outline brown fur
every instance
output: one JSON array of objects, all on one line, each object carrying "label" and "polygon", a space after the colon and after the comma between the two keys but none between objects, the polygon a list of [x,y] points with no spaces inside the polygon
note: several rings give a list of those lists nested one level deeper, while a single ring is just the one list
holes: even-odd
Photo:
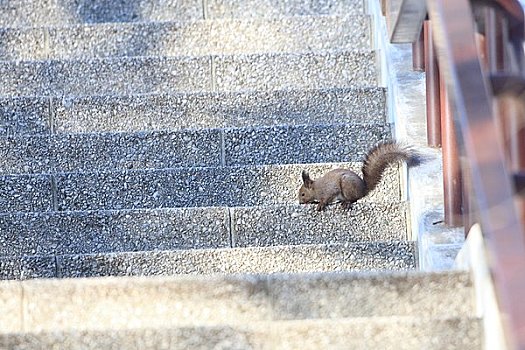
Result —
[{"label": "brown fur", "polygon": [[348,209],[353,203],[369,194],[377,185],[380,181],[385,170],[389,165],[403,161],[407,162],[408,166],[418,166],[423,160],[421,155],[411,148],[392,141],[378,144],[367,153],[362,168],[363,178],[359,177],[355,172],[347,169],[335,169],[328,172],[316,180],[312,180],[307,172],[303,170],[302,174],[303,184],[299,190],[298,198],[300,204],[313,203],[318,203],[317,210],[321,211],[325,209],[327,205],[335,201],[341,201],[343,208]]}]

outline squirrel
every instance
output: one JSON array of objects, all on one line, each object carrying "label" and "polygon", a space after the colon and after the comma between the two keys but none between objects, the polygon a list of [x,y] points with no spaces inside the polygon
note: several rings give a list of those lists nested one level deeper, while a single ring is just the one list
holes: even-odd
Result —
[{"label": "squirrel", "polygon": [[359,177],[356,173],[348,169],[335,169],[330,171],[316,180],[312,180],[307,172],[303,169],[302,174],[303,183],[299,191],[298,198],[300,204],[317,203],[317,211],[321,211],[325,209],[327,205],[336,201],[341,201],[343,209],[349,209],[358,200],[364,197],[374,190],[380,181],[385,170],[389,165],[405,161],[409,167],[417,166],[423,163],[425,160],[422,155],[409,146],[399,144],[395,141],[389,141],[380,143],[368,151],[362,167],[363,178]]}]

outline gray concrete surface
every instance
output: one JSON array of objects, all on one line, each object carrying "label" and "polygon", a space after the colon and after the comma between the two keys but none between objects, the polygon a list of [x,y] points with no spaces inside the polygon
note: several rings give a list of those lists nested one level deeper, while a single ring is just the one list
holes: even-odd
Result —
[{"label": "gray concrete surface", "polygon": [[406,205],[402,203],[385,204],[360,202],[350,211],[330,207],[325,213],[317,213],[313,206],[287,205],[227,208],[223,207],[105,211],[79,212],[17,213],[0,215],[0,238],[3,243],[0,247],[0,256],[22,256],[75,254],[203,248],[266,246],[314,244],[324,244],[406,240]]},{"label": "gray concrete surface", "polygon": [[34,135],[47,134],[53,131],[57,133],[124,132],[177,130],[188,128],[216,128],[282,125],[325,124],[334,123],[385,123],[385,89],[375,87],[350,87],[346,88],[303,90],[289,90],[238,92],[174,94],[154,94],[119,96],[110,95],[60,98],[0,98],[0,136]]},{"label": "gray concrete surface", "polygon": [[[269,125],[325,124],[334,122],[339,123],[383,123],[385,119],[385,89],[370,87],[351,87],[331,89],[264,91],[225,93],[165,94],[132,95],[119,97],[111,96],[99,96],[76,98],[53,99],[54,126],[57,133],[159,130],[188,128],[241,127]],[[7,108],[11,108],[8,102],[18,107],[21,113],[27,109],[31,111],[33,107],[25,107],[21,100],[17,103],[6,100]]]},{"label": "gray concrete surface", "polygon": [[326,0],[313,2],[305,0],[282,1],[268,0],[211,0],[204,3],[198,0],[136,0],[121,2],[106,0],[95,3],[84,0],[59,0],[55,1],[39,0],[11,0],[0,7],[0,26],[18,27],[23,26],[58,26],[88,23],[161,21],[188,21],[202,19],[225,18],[267,18],[300,15],[328,15],[363,14],[363,2],[359,0]]},{"label": "gray concrete surface", "polygon": [[165,93],[211,91],[235,91],[260,89],[269,90],[300,88],[326,88],[371,85],[375,84],[377,73],[374,66],[367,63],[375,60],[375,53],[371,51],[342,51],[322,54],[274,54],[223,56],[181,57],[171,58],[161,57],[112,58],[76,60],[44,61],[0,62],[0,97],[27,96],[79,96],[109,94]]},{"label": "gray concrete surface", "polygon": [[261,246],[302,244],[351,243],[363,241],[407,240],[406,213],[408,209],[405,203],[389,203],[357,202],[351,210],[345,210],[336,204],[327,208],[325,212],[320,213],[316,211],[315,205],[279,205],[264,207],[241,207],[231,208],[232,236],[234,246]]},{"label": "gray concrete surface", "polygon": [[[469,318],[429,319],[411,317],[375,318],[295,321],[255,322],[241,326],[219,326],[124,330],[119,331],[49,332],[0,335],[0,345],[30,350],[56,346],[87,349],[114,348],[137,349],[151,348],[160,349],[202,349],[217,348],[240,349],[288,349],[292,348],[311,349],[345,348],[360,349],[389,349],[412,350],[426,349],[430,350],[479,349],[481,345],[481,330],[478,320]],[[456,337],[458,331],[464,333],[465,337]]]},{"label": "gray concrete surface", "polygon": [[364,16],[305,16],[277,19],[227,20],[204,20],[189,22],[112,23],[59,27],[19,28],[0,30],[0,39],[3,43],[0,50],[0,60],[81,59],[92,57],[170,56],[190,56],[277,52],[316,52],[328,50],[335,50],[367,49],[370,45],[369,17]]},{"label": "gray concrete surface", "polygon": [[[335,163],[329,164],[283,165],[199,168],[187,168],[81,173],[56,174],[57,202],[58,210],[132,209],[166,207],[226,206],[247,206],[286,203],[296,203],[298,190],[302,183],[301,172],[305,168],[314,179],[329,169],[340,167],[347,167],[359,172],[361,163]],[[362,201],[374,201],[383,200],[388,197],[390,201],[396,201],[400,199],[398,174],[395,167],[390,167],[377,188]]]},{"label": "gray concrete surface", "polygon": [[344,125],[340,124],[329,124],[325,125],[310,125],[217,129],[209,129],[123,133],[98,133],[39,136],[0,137],[0,147],[3,158],[0,164],[0,174],[75,172],[141,169],[164,169],[180,167],[208,167],[224,165],[249,165],[357,161],[362,160],[369,149],[379,142],[391,139],[389,125],[363,124]]},{"label": "gray concrete surface", "polygon": [[356,124],[350,125],[336,124],[320,125],[276,126],[271,127],[250,129],[246,128],[227,129],[224,133],[224,139],[225,165],[312,163],[321,163],[363,160],[366,153],[377,143],[391,139],[390,126],[383,124]]},{"label": "gray concrete surface", "polygon": [[1,240],[4,244],[0,248],[0,256],[22,256],[76,254],[149,250],[230,247],[229,214],[227,208],[184,208],[182,209],[133,210],[92,212],[61,212],[26,214],[18,213],[0,216]]},{"label": "gray concrete surface", "polygon": [[165,251],[145,251],[139,252],[57,256],[57,277],[136,276],[147,276],[189,274],[193,275],[208,274],[229,274],[246,273],[253,274],[290,273],[332,271],[385,270],[406,270],[415,268],[414,245],[402,242],[371,242],[342,245],[335,244],[327,245],[309,245],[217,249]]},{"label": "gray concrete surface", "polygon": [[[472,311],[472,301],[469,297],[470,279],[463,274],[424,274],[400,273],[388,276],[383,273],[362,275],[351,273],[329,273],[282,275],[185,276],[148,278],[123,278],[43,280],[20,281],[21,289],[13,290],[13,283],[0,285],[0,294],[7,296],[10,292],[12,300],[21,299],[24,307],[17,313],[8,315],[4,313],[1,317],[16,320],[21,317],[25,332],[40,331],[123,329],[208,325],[246,324],[250,322],[269,320],[381,316],[427,315],[434,317],[446,317],[453,315],[469,316]],[[447,308],[441,308],[437,302],[447,304]]]},{"label": "gray concrete surface", "polygon": [[295,88],[326,88],[356,86],[365,86],[375,85],[377,81],[377,75],[376,66],[368,63],[375,62],[376,56],[375,51],[346,51],[326,53],[255,55],[218,56],[213,58],[213,63],[218,91],[259,90],[265,90]]},{"label": "gray concrete surface", "polygon": [[52,126],[50,120],[50,103],[49,99],[43,98],[0,98],[0,136],[31,135],[47,134],[51,132]]},{"label": "gray concrete surface", "polygon": [[23,212],[48,211],[53,209],[53,201],[51,177],[47,175],[20,175],[18,176],[0,176],[0,212]]}]

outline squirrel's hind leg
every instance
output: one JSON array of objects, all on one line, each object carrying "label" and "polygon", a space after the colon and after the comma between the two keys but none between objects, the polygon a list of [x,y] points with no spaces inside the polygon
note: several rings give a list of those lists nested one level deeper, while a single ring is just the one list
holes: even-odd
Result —
[{"label": "squirrel's hind leg", "polygon": [[342,197],[343,206],[345,209],[350,207],[354,203],[365,195],[365,184],[363,180],[358,176],[354,173],[350,173],[342,176],[340,181],[340,185]]}]

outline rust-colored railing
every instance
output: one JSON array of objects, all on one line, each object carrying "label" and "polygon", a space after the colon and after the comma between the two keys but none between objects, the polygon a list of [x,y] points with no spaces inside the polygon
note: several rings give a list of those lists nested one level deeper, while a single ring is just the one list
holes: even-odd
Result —
[{"label": "rust-colored railing", "polygon": [[[423,27],[424,65],[427,81],[427,131],[429,145],[436,147],[442,145],[444,162],[445,222],[450,225],[464,225],[467,231],[474,222],[479,222],[486,240],[491,270],[504,323],[505,334],[509,349],[525,349],[525,207],[524,203],[525,193],[525,58],[523,45],[525,36],[524,9],[518,0],[399,0],[383,0],[387,18],[394,13],[387,22],[391,41],[411,43],[416,51],[420,48],[413,23],[420,23],[425,20]],[[400,23],[398,21],[411,21],[412,25]],[[414,58],[419,59],[421,54],[414,52]],[[413,66],[421,66],[418,60]]]}]

